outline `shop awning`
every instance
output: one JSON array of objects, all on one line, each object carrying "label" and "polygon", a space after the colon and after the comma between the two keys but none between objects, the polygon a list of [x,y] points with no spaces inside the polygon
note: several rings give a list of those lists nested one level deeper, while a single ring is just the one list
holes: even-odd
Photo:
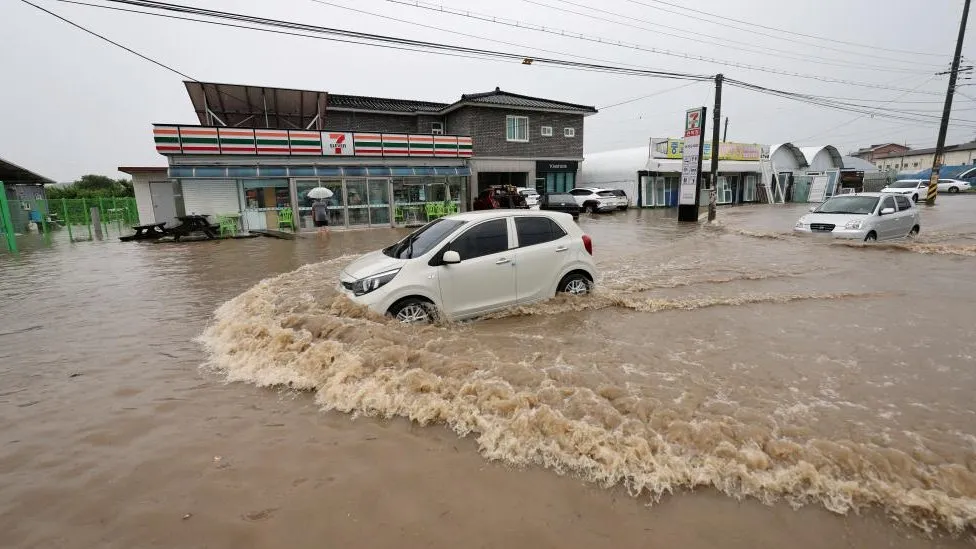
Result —
[{"label": "shop awning", "polygon": [[263,165],[259,166],[171,166],[168,171],[170,178],[215,178],[219,179],[236,178],[272,178],[295,177],[414,177],[437,176],[471,176],[470,169],[466,166],[298,166],[280,166]]}]

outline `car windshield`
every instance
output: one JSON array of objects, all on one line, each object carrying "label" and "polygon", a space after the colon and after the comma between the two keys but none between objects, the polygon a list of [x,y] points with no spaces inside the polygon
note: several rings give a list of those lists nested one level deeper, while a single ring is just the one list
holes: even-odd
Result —
[{"label": "car windshield", "polygon": [[815,211],[816,213],[833,214],[872,214],[880,198],[871,196],[840,196],[828,200],[819,206]]},{"label": "car windshield", "polygon": [[575,200],[573,196],[568,194],[548,194],[546,199],[550,202],[570,202],[575,204]]},{"label": "car windshield", "polygon": [[438,245],[450,234],[465,223],[464,221],[443,218],[439,218],[429,223],[395,244],[382,250],[385,255],[401,259],[408,259],[422,256]]},{"label": "car windshield", "polygon": [[917,181],[896,181],[888,187],[891,188],[913,188],[917,187],[918,183]]}]

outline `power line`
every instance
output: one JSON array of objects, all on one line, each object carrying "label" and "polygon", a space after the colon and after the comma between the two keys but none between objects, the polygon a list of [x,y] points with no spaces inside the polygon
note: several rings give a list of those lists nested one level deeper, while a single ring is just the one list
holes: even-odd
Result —
[{"label": "power line", "polygon": [[[904,89],[876,84],[801,73],[741,63],[708,57],[683,53],[657,48],[622,42],[576,33],[572,31],[551,28],[515,20],[510,20],[473,12],[457,10],[440,5],[435,5],[417,0],[386,0],[389,2],[453,15],[511,27],[524,29],[601,44],[615,46],[696,61],[709,62],[727,66],[779,75],[810,79],[830,83],[846,84],[860,87],[898,91],[905,91]],[[942,95],[937,92],[919,91],[915,93],[926,95]]]},{"label": "power line", "polygon": [[112,40],[96,32],[82,26],[59,15],[27,0],[20,0],[24,3],[50,15],[68,24],[100,39],[124,50],[156,65],[163,68],[191,81],[196,81],[196,79],[182,72],[159,61],[149,57],[130,48]]},{"label": "power line", "polygon": [[[623,14],[568,0],[552,0],[565,4],[609,15],[627,20],[636,20],[654,26],[681,31],[706,38],[749,46],[756,46],[748,43],[680,28],[665,25],[630,15]],[[858,63],[842,63],[830,62],[837,60],[806,54],[799,56],[794,52],[789,52],[773,48],[767,50],[788,54],[780,56],[797,60],[816,59],[827,60],[818,63],[846,67],[866,68],[872,70],[896,72],[910,72],[909,70],[892,67],[878,67],[873,65]],[[522,0],[528,3],[564,12],[643,30],[652,30],[646,28],[623,22],[607,19],[554,6],[535,0]],[[942,67],[942,65],[909,61],[887,57],[868,54],[858,53],[858,57],[866,57],[901,63],[923,66],[929,69]],[[749,52],[770,55],[768,51],[738,48]],[[848,54],[853,52],[834,48],[824,47],[832,50]],[[685,37],[653,31],[679,38],[689,39]],[[783,38],[773,37],[782,40]],[[808,61],[817,63],[818,61]]]},{"label": "power line", "polygon": [[[712,76],[612,65],[603,65],[556,58],[548,58],[516,53],[410,39],[272,19],[147,0],[105,0],[111,2],[165,11],[172,11],[219,19],[226,19],[265,26],[304,31],[328,36],[316,36],[234,25],[222,22],[185,18],[198,22],[309,37],[341,42],[426,52],[445,52],[511,60],[526,64],[540,64],[598,72],[672,79],[695,80],[711,80]],[[69,0],[58,1],[113,9],[110,7]],[[137,13],[154,16],[166,16],[165,14],[128,10]]]},{"label": "power line", "polygon": [[[720,20],[719,22],[709,21],[714,24],[718,23],[733,28],[750,32],[756,32],[728,25],[728,20],[750,26],[787,34],[790,38],[771,37],[782,40],[789,40],[795,43],[806,43],[795,39],[796,36],[874,50],[880,50],[912,55],[938,57],[944,57],[944,54],[940,54],[890,48],[886,48],[868,44],[864,44],[836,39],[832,37],[826,37],[773,27],[738,19],[723,15],[714,14],[704,11],[661,0],[647,0],[656,4],[662,4]],[[639,0],[624,0],[626,1],[646,7],[694,19],[698,22],[698,17],[652,5]],[[821,45],[807,43],[817,47],[832,49]]]},{"label": "power line", "polygon": [[606,106],[599,107],[599,111],[604,111],[610,108],[620,106],[667,93],[675,91],[701,82],[689,82],[676,87],[663,90],[646,95],[611,104]]}]

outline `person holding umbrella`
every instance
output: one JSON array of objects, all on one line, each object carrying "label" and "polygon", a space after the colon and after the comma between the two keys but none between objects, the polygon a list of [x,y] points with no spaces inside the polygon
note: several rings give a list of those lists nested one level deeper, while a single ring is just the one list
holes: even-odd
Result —
[{"label": "person holding umbrella", "polygon": [[328,230],[323,228],[328,227],[328,207],[324,200],[332,197],[333,193],[330,189],[323,187],[315,187],[307,193],[308,198],[315,200],[311,206],[313,221],[314,225],[322,230]]}]

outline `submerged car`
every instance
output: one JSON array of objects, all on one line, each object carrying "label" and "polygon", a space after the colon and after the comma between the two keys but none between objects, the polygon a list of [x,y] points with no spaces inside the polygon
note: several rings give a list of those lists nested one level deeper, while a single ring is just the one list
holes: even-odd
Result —
[{"label": "submerged car", "polygon": [[920,229],[920,217],[918,208],[906,195],[883,193],[861,193],[836,196],[811,209],[811,213],[802,216],[795,225],[795,233],[827,235],[837,238],[871,241],[918,236]]},{"label": "submerged car", "polygon": [[526,197],[519,193],[516,187],[512,186],[496,186],[485,189],[479,193],[478,197],[473,201],[473,210],[484,210],[514,208],[528,208]]},{"label": "submerged car", "polygon": [[539,206],[540,210],[555,211],[571,214],[574,219],[578,219],[582,210],[573,196],[567,193],[547,193],[542,195],[539,201]]},{"label": "submerged car", "polygon": [[569,191],[583,211],[592,213],[612,211],[620,208],[629,205],[628,201],[617,196],[611,190],[607,189],[584,187],[578,187]]},{"label": "submerged car", "polygon": [[354,302],[407,323],[427,323],[437,318],[463,320],[506,308],[552,298],[559,292],[579,295],[590,293],[596,278],[592,240],[577,225],[569,214],[536,210],[490,210],[452,215],[434,220],[392,246],[366,254],[346,266],[339,275],[340,290]]}]

